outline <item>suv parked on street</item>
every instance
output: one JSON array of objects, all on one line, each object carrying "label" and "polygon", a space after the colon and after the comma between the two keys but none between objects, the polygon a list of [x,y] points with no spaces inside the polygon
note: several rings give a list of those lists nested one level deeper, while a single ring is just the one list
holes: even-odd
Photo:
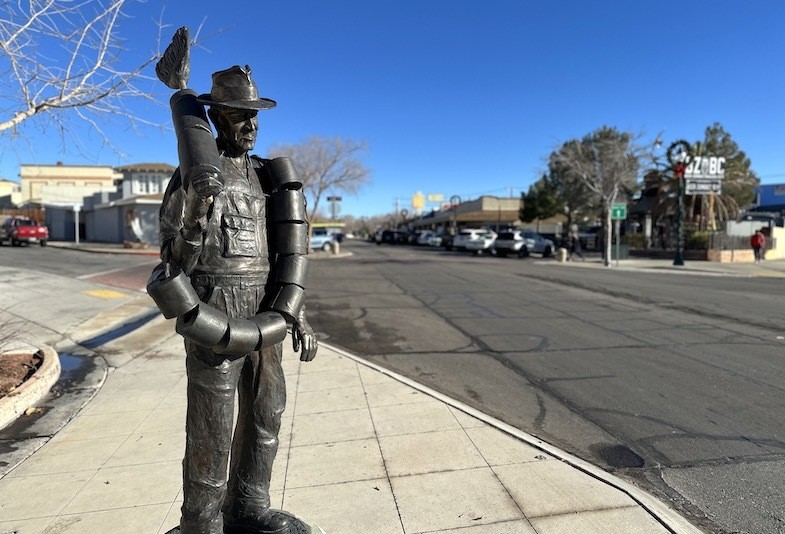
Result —
[{"label": "suv parked on street", "polygon": [[542,254],[543,257],[548,257],[552,255],[555,249],[553,241],[542,236],[534,232],[527,232],[519,230],[511,230],[513,231],[502,232],[494,243],[493,248],[496,255],[503,257],[513,254],[522,257],[528,256],[531,252]]},{"label": "suv parked on street", "polygon": [[314,228],[310,241],[310,249],[313,250],[332,251],[336,242],[336,236],[326,228]]},{"label": "suv parked on street", "polygon": [[497,256],[504,257],[508,255],[516,255],[519,257],[524,257],[529,255],[529,250],[526,241],[523,236],[523,232],[517,230],[501,232],[494,242],[492,247],[493,251]]},{"label": "suv parked on street", "polygon": [[531,232],[523,232],[522,234],[523,238],[526,242],[529,253],[535,252],[540,254],[544,257],[550,257],[555,250],[555,246],[553,241],[544,237],[537,233]]},{"label": "suv parked on street", "polygon": [[490,232],[488,230],[481,228],[467,228],[459,230],[453,239],[452,244],[452,248],[456,250],[463,251],[467,251],[467,244],[471,241],[475,241],[480,239],[487,234],[490,233],[495,237],[495,233]]},{"label": "suv parked on street", "polygon": [[493,244],[497,238],[497,234],[495,232],[487,231],[487,232],[480,234],[478,238],[468,241],[465,246],[466,250],[474,253],[478,255],[485,253],[491,253]]}]

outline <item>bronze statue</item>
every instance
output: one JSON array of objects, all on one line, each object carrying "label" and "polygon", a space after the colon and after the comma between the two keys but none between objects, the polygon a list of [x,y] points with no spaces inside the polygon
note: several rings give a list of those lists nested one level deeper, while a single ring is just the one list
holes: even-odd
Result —
[{"label": "bronze statue", "polygon": [[[188,76],[188,29],[180,29],[157,67],[159,78],[177,91],[171,100],[180,164],[168,186],[160,211],[161,263],[154,271],[147,289],[167,318],[177,317],[177,331],[185,337],[187,380],[186,450],[183,465],[183,501],[180,528],[181,533],[307,533],[304,525],[288,513],[270,509],[269,485],[286,395],[282,366],[282,343],[291,327],[295,351],[302,350],[300,360],[309,362],[315,355],[318,344],[305,316],[304,287],[307,274],[307,222],[303,189],[288,158],[266,160],[249,154],[256,142],[259,111],[275,107],[275,101],[259,97],[249,67],[235,66],[213,74],[211,93],[200,95],[185,87]],[[232,429],[235,390],[238,394],[239,412],[236,428]],[[209,105],[209,117],[218,134],[214,140],[203,107]]]}]

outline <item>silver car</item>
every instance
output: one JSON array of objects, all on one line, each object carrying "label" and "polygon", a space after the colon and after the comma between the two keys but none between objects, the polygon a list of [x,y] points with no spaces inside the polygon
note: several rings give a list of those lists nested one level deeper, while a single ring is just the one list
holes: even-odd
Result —
[{"label": "silver car", "polygon": [[545,238],[538,233],[515,230],[501,233],[494,243],[493,249],[496,255],[500,256],[515,255],[522,257],[527,256],[531,253],[537,253],[545,257],[551,256],[555,250],[555,246],[552,240]]}]

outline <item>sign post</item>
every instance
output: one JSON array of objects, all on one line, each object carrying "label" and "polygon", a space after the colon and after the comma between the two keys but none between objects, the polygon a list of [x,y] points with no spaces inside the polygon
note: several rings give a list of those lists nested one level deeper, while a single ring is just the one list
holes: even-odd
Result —
[{"label": "sign post", "polygon": [[330,209],[331,219],[334,221],[340,213],[341,209],[339,204],[343,198],[340,196],[332,195],[327,197],[327,200],[330,204]]},{"label": "sign post", "polygon": [[616,267],[619,268],[620,250],[620,221],[627,219],[627,205],[623,203],[613,203],[611,206],[611,217],[614,222],[614,228],[616,240]]},{"label": "sign post", "polygon": [[81,210],[81,205],[75,203],[73,206],[74,215],[75,235],[75,243],[78,244],[80,243],[79,228],[79,214]]},{"label": "sign post", "polygon": [[451,208],[452,212],[452,216],[451,235],[455,236],[457,232],[457,207],[461,202],[461,198],[457,195],[453,195],[450,199]]},{"label": "sign post", "polygon": [[684,266],[684,233],[683,222],[685,218],[685,210],[684,203],[686,172],[688,167],[692,162],[692,149],[688,142],[682,140],[678,140],[671,144],[666,155],[671,167],[674,179],[677,180],[678,190],[678,208],[676,224],[677,249],[674,257],[673,266]]}]

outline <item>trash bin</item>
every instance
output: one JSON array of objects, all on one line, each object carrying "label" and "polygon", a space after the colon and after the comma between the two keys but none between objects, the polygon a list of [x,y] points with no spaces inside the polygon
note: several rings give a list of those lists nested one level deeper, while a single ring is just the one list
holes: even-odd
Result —
[{"label": "trash bin", "polygon": [[565,263],[567,260],[568,252],[566,248],[562,247],[561,247],[557,249],[556,257],[557,261],[561,263]]}]

